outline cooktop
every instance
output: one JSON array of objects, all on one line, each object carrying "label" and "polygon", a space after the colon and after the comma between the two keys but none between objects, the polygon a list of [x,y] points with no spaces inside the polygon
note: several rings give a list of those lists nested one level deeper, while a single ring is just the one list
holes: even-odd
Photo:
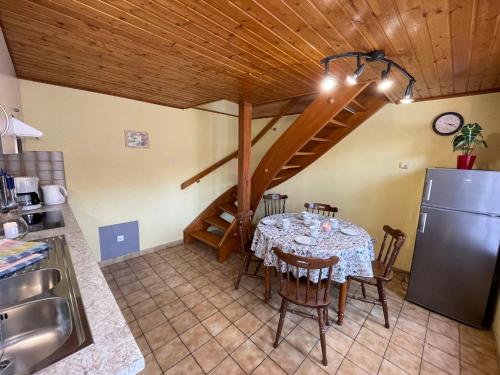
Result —
[{"label": "cooktop", "polygon": [[35,213],[28,213],[21,215],[28,225],[29,232],[34,232],[44,230],[57,228],[66,226],[65,225],[61,211],[57,210],[58,211],[47,211]]}]

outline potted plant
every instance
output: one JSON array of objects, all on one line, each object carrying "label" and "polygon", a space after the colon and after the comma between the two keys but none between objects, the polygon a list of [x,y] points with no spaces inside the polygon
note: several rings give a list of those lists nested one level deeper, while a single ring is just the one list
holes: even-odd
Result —
[{"label": "potted plant", "polygon": [[453,139],[453,151],[461,151],[462,154],[457,156],[457,169],[472,169],[476,156],[471,154],[477,144],[481,144],[482,146],[487,147],[487,145],[481,133],[482,129],[480,125],[476,123],[470,123],[463,126],[458,134]]}]

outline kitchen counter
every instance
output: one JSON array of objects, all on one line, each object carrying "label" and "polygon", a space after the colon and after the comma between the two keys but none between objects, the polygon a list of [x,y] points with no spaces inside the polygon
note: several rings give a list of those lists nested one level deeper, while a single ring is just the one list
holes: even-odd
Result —
[{"label": "kitchen counter", "polygon": [[30,241],[60,235],[65,235],[87,318],[93,338],[92,344],[36,373],[39,374],[135,374],[144,369],[144,358],[136,343],[114,298],[96,260],[93,256],[76,220],[68,204],[45,206],[33,212],[60,210],[64,219],[65,227],[30,233],[22,240]]}]

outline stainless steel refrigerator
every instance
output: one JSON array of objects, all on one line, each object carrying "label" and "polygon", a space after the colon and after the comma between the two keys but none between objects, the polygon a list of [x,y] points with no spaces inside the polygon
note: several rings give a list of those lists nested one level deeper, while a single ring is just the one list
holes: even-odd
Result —
[{"label": "stainless steel refrigerator", "polygon": [[497,275],[500,245],[500,172],[491,171],[444,169],[427,169],[419,218],[407,296],[408,300],[436,312],[467,324],[480,328],[489,328],[497,297]]}]

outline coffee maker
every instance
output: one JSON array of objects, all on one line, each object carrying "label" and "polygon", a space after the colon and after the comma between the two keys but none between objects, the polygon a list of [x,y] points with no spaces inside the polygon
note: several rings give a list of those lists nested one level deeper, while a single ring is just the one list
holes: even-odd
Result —
[{"label": "coffee maker", "polygon": [[39,180],[38,177],[15,177],[14,181],[16,192],[16,200],[21,208],[22,211],[27,211],[41,208],[41,202],[39,194],[38,183]]}]

